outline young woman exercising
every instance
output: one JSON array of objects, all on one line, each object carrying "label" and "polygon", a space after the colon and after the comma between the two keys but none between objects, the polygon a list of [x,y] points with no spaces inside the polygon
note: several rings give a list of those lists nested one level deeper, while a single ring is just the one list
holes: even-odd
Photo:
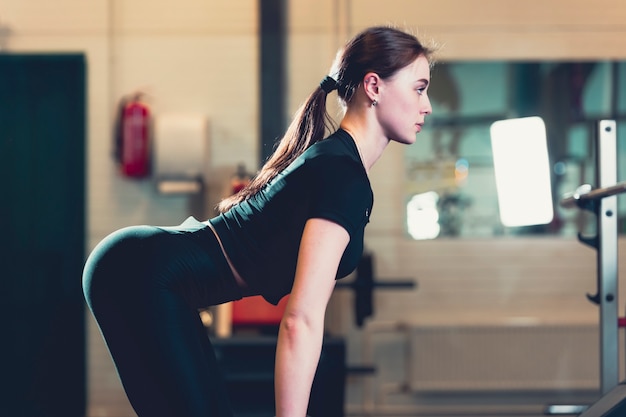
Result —
[{"label": "young woman exercising", "polygon": [[[258,294],[274,305],[286,294],[290,295],[279,329],[275,371],[276,413],[278,417],[304,417],[322,345],[325,310],[336,280],[352,273],[362,255],[364,230],[372,211],[373,195],[367,173],[389,143],[413,144],[432,108],[427,93],[430,80],[430,50],[407,32],[389,27],[371,27],[353,37],[338,54],[329,73],[302,106],[270,159],[246,188],[220,203],[220,215],[202,222],[191,217],[176,227],[135,226],[122,229],[106,237],[93,251],[84,266],[83,285],[86,300],[100,328],[132,406],[140,417],[186,417],[233,416],[213,349],[198,314],[198,309]],[[326,95],[336,90],[345,112],[338,129],[333,128],[326,112]]]}]

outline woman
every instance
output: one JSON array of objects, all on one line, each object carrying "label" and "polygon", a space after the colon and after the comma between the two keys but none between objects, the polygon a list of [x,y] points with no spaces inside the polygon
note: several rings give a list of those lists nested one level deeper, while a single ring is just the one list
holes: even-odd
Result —
[{"label": "woman", "polygon": [[[220,215],[202,223],[190,218],[178,227],[135,226],[113,233],[97,246],[85,265],[83,283],[86,299],[100,327],[130,401],[139,416],[232,416],[211,346],[197,313],[197,309],[259,294],[274,305],[290,292],[278,338],[275,374],[276,416],[304,416],[322,344],[325,310],[336,280],[353,272],[362,254],[364,229],[374,201],[367,173],[391,141],[413,144],[431,110],[428,94],[431,52],[413,36],[391,27],[372,27],[355,36],[337,56],[330,73],[306,100],[274,153],[251,183],[237,194],[221,202]],[[326,138],[327,127],[326,97],[335,89],[346,111],[339,128]]]}]

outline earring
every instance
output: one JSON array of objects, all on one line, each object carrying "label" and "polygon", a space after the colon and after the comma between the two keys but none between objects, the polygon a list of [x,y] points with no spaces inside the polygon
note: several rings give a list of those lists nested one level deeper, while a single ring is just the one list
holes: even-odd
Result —
[{"label": "earring", "polygon": [[372,107],[373,105],[374,107],[377,106],[378,103],[376,99],[374,99],[372,103]]}]

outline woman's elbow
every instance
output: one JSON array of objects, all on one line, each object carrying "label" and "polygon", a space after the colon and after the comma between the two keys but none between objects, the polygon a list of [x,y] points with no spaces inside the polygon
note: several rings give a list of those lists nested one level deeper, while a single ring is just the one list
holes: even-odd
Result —
[{"label": "woman's elbow", "polygon": [[281,330],[290,338],[295,338],[302,334],[308,334],[317,330],[321,325],[323,328],[323,321],[307,315],[305,314],[295,314],[286,311],[280,323]]}]

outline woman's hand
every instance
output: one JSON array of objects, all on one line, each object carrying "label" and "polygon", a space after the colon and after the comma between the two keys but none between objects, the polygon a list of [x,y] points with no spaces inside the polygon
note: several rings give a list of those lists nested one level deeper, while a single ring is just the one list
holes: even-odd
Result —
[{"label": "woman's hand", "polygon": [[338,266],[344,251],[349,241],[349,234],[344,228],[333,222],[322,219],[310,219],[306,223],[300,245],[295,280],[280,327],[276,356],[275,383],[277,417],[305,417],[312,384],[319,359],[323,340],[325,311],[334,287]]}]

